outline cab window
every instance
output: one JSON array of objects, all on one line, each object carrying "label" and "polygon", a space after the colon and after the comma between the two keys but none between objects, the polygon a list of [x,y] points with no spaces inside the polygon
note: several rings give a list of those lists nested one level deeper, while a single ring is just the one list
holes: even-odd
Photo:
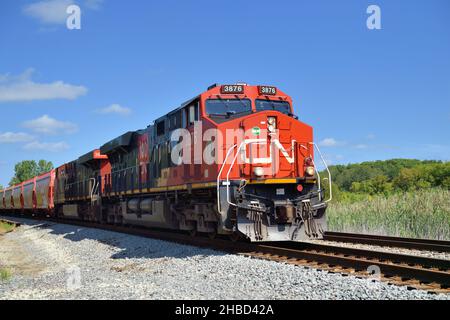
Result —
[{"label": "cab window", "polygon": [[206,101],[206,112],[209,118],[217,122],[224,122],[234,118],[238,118],[251,113],[252,112],[251,101],[248,99],[210,99]]},{"label": "cab window", "polygon": [[183,113],[182,121],[183,125],[183,127],[188,127],[194,124],[194,122],[199,120],[200,118],[199,104],[198,101],[196,101],[184,108]]},{"label": "cab window", "polygon": [[258,99],[257,101],[256,99],[256,111],[264,111],[273,110],[281,112],[287,114],[291,114],[291,108],[289,102],[285,101],[264,100],[262,100]]},{"label": "cab window", "polygon": [[165,133],[165,120],[163,120],[159,122],[156,125],[156,135],[159,136],[164,135]]},{"label": "cab window", "polygon": [[174,114],[172,114],[169,118],[169,130],[174,130],[181,127],[181,112],[179,111]]}]

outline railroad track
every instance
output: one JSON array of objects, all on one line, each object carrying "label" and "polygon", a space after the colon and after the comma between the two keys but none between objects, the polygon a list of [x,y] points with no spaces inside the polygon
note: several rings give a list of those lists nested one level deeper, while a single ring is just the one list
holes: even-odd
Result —
[{"label": "railroad track", "polygon": [[256,258],[309,267],[345,275],[350,274],[359,277],[367,277],[397,285],[405,285],[409,287],[440,293],[450,293],[450,260],[445,260],[394,253],[360,249],[313,243],[293,242],[273,242],[261,243],[233,242],[219,238],[212,240],[206,236],[192,237],[182,232],[170,232],[166,230],[150,229],[138,227],[121,226],[74,220],[63,220],[57,219],[25,216],[37,220],[43,220],[47,222],[62,223],[123,233],[169,241],[187,245],[203,247]]},{"label": "railroad track", "polygon": [[438,240],[423,239],[407,238],[384,236],[364,234],[333,232],[326,231],[324,236],[324,240],[336,242],[343,242],[359,244],[366,244],[387,247],[395,247],[420,250],[426,250],[440,252],[450,252],[450,241]]},{"label": "railroad track", "polygon": [[332,272],[347,273],[360,277],[366,277],[387,282],[398,285],[406,285],[413,288],[435,292],[450,293],[450,260],[437,259],[417,256],[368,250],[311,243],[287,242],[271,242],[264,244],[259,244],[257,250],[249,253],[242,253],[245,255],[288,263],[296,265],[309,266]]}]

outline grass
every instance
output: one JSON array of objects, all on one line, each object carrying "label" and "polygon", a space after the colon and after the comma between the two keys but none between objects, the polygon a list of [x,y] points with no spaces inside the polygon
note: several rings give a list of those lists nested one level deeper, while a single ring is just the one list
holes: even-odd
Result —
[{"label": "grass", "polygon": [[[0,235],[4,233],[8,232],[14,229],[15,227],[14,225],[7,222],[3,221],[0,220]],[[11,277],[11,273],[8,269],[0,267],[0,282],[6,281],[10,279]]]},{"label": "grass", "polygon": [[11,272],[9,270],[2,268],[0,268],[0,281],[7,281],[11,276]]},{"label": "grass", "polygon": [[14,229],[15,226],[12,224],[2,221],[0,221],[0,234],[6,233]]},{"label": "grass", "polygon": [[404,237],[450,240],[450,191],[441,189],[429,189],[412,192],[387,196],[366,196],[364,199],[353,202],[343,202],[331,203],[327,211],[328,229],[333,231],[350,232],[357,232]]},{"label": "grass", "polygon": [[[15,226],[14,225],[7,222],[3,221],[0,220],[0,235],[4,233],[8,232],[14,229]],[[6,281],[10,279],[11,277],[11,273],[8,269],[0,267],[0,282]]]}]

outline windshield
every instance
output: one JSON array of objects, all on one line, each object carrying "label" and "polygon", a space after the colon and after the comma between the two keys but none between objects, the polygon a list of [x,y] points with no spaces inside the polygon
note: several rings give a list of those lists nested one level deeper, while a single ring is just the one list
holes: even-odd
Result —
[{"label": "windshield", "polygon": [[228,120],[232,118],[239,117],[252,112],[251,103],[250,99],[210,99],[206,101],[206,112],[210,118],[217,122],[223,122]]},{"label": "windshield", "polygon": [[281,101],[263,100],[256,100],[256,110],[259,111],[275,110],[286,114],[290,114],[291,110],[289,102],[285,101]]}]

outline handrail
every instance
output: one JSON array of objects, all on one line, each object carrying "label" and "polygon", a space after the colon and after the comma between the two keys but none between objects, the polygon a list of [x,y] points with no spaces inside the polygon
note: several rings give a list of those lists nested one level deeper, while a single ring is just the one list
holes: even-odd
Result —
[{"label": "handrail", "polygon": [[[230,181],[229,177],[232,169],[240,153],[243,146],[249,145],[254,143],[259,144],[266,141],[268,141],[264,139],[247,139],[249,140],[244,140],[240,145],[236,152],[236,154],[233,160],[227,173],[227,182],[226,180],[227,186],[227,203],[233,206],[237,206],[236,204],[231,202],[230,199]],[[246,153],[246,148],[245,151]]]},{"label": "handrail", "polygon": [[235,206],[237,205],[233,203],[230,200],[230,183],[229,176],[234,165],[241,150],[241,149],[245,142],[245,139],[240,145],[236,152],[236,154],[233,160],[227,173],[226,188],[227,186],[227,200],[228,204]]},{"label": "handrail", "polygon": [[217,178],[217,201],[218,211],[219,213],[221,209],[220,206],[220,178],[223,171],[225,165],[229,156],[230,155],[232,150],[237,147],[237,144],[234,144],[233,146],[228,149],[226,156],[220,170],[219,171]]},{"label": "handrail", "polygon": [[97,191],[96,189],[98,188],[98,183],[97,179],[93,178],[90,178],[89,181],[92,181],[93,179],[93,183],[90,193],[90,198],[92,199],[94,194],[98,195],[97,194],[98,189]]},{"label": "handrail", "polygon": [[318,193],[319,201],[322,201],[321,190],[321,180],[319,170],[317,170],[317,167],[313,159],[311,157],[312,163],[315,169],[315,173],[317,174],[317,180],[319,195]]},{"label": "handrail", "polygon": [[[317,144],[313,142],[310,142],[316,149],[317,150],[322,161],[328,173],[329,191],[329,199],[324,201],[324,202],[328,202],[332,200],[332,182],[331,173],[329,169]],[[319,192],[320,190],[320,176],[316,167],[316,172],[318,176],[319,180],[318,187],[319,185]],[[315,167],[314,160],[313,162],[313,163]]]},{"label": "handrail", "polygon": [[[264,139],[248,139],[241,142],[241,143],[237,149],[236,154],[233,159],[233,160],[227,173],[227,178],[226,182],[227,190],[227,202],[231,205],[236,206],[236,204],[232,203],[230,200],[230,181],[229,177],[232,169],[243,146],[245,146],[248,144],[256,143],[260,143],[266,141],[268,141]],[[219,212],[221,208],[220,205],[220,179],[228,159],[231,154],[231,152],[239,145],[235,144],[233,146],[228,149],[226,156],[217,177],[217,200],[218,210]]]},{"label": "handrail", "polygon": [[[227,172],[226,180],[225,184],[227,188],[227,201],[229,205],[237,206],[236,204],[230,201],[230,174],[243,147],[253,143],[260,143],[267,140],[261,139],[250,139],[242,141],[239,147],[235,144],[229,148],[226,155],[218,174],[217,179],[217,205],[219,213],[221,209],[220,194],[220,182],[222,173],[229,158],[233,150],[237,148],[236,154],[233,159]],[[329,192],[329,198],[323,202],[328,202],[332,200],[332,180],[331,173],[325,160],[317,144],[313,142],[309,142],[318,152],[321,159],[325,167],[328,174]],[[316,165],[313,160],[313,164],[316,169],[316,173],[318,177],[318,186],[320,192],[321,190],[321,181],[319,172]]]}]

